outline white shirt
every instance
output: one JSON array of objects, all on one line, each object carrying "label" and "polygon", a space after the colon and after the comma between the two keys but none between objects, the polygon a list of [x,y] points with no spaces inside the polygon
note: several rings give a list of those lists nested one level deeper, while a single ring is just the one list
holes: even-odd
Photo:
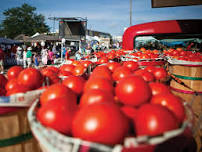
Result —
[{"label": "white shirt", "polygon": [[23,51],[23,60],[26,60],[27,59],[26,55],[26,51]]}]

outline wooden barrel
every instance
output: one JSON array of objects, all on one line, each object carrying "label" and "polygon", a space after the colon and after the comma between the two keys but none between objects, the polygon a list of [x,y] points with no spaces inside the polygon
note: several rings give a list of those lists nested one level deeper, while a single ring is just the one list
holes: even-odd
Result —
[{"label": "wooden barrel", "polygon": [[[202,65],[170,65],[169,68],[169,72],[186,85],[190,87],[191,89],[188,88],[178,82],[173,79],[171,80],[170,85],[171,88],[173,93],[179,96],[183,99],[190,104],[193,110],[195,123],[194,124],[194,135],[198,145],[198,149],[199,148],[202,146],[201,141],[202,136],[202,132],[200,128],[201,123],[202,123],[199,119],[199,118],[202,113]],[[197,95],[196,93],[197,91]]]},{"label": "wooden barrel", "polygon": [[0,138],[0,152],[40,152],[40,149],[37,142],[33,137],[31,132],[27,118],[27,112],[28,108],[0,108],[0,131],[1,129]]}]

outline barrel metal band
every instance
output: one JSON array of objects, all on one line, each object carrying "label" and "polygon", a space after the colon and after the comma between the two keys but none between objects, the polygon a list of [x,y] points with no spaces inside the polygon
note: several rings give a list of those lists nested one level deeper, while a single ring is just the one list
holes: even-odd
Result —
[{"label": "barrel metal band", "polygon": [[173,74],[175,77],[188,80],[202,80],[202,77],[192,77],[184,76]]},{"label": "barrel metal band", "polygon": [[1,139],[0,142],[0,147],[3,147],[15,145],[28,140],[32,138],[33,136],[31,132],[27,132],[29,133],[18,135],[20,136],[13,137],[6,139]]}]

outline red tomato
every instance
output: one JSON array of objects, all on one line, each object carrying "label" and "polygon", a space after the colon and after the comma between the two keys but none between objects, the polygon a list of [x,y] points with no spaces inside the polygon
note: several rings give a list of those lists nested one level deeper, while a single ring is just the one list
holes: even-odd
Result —
[{"label": "red tomato", "polygon": [[136,117],[137,113],[137,109],[131,106],[123,105],[125,106],[121,107],[121,109],[123,112],[128,118],[133,119]]},{"label": "red tomato", "polygon": [[77,109],[77,107],[76,102],[68,98],[64,97],[62,98],[58,98],[50,101],[45,105],[39,108],[38,112],[37,113],[37,117],[38,119],[44,126],[52,128],[62,133],[66,134],[70,134],[73,117]]},{"label": "red tomato", "polygon": [[18,88],[14,88],[8,91],[6,95],[7,96],[13,95],[17,93],[26,93],[27,91],[31,91],[29,90],[31,89],[26,86],[20,85],[18,86],[16,87]]},{"label": "red tomato", "polygon": [[121,64],[117,62],[110,62],[108,63],[107,64],[108,68],[113,72],[114,72],[116,68],[121,66]]},{"label": "red tomato", "polygon": [[5,88],[6,85],[8,80],[7,79],[3,74],[0,74],[0,88]]},{"label": "red tomato", "polygon": [[50,66],[46,68],[53,71],[56,73],[60,72],[59,71],[59,69],[58,68],[53,66]]},{"label": "red tomato", "polygon": [[74,68],[76,67],[73,65],[68,64],[64,64],[58,69],[62,72],[67,71],[72,73]]},{"label": "red tomato", "polygon": [[153,74],[152,73],[145,70],[140,71],[140,70],[134,72],[136,76],[137,75],[138,75],[142,77],[146,82],[150,82],[155,80],[155,78]]},{"label": "red tomato", "polygon": [[114,102],[114,97],[112,93],[102,90],[98,89],[94,90],[90,90],[82,94],[80,101],[80,107],[88,106],[89,105],[94,103],[109,102]]},{"label": "red tomato", "polygon": [[44,68],[46,69],[42,69],[41,72],[43,76],[47,77],[49,81],[49,85],[52,84],[60,82],[60,78],[56,75],[58,74],[52,70],[48,68]]},{"label": "red tomato", "polygon": [[6,90],[2,88],[0,88],[0,96],[5,96],[6,94]]},{"label": "red tomato", "polygon": [[178,124],[175,116],[170,110],[163,106],[155,104],[144,104],[138,109],[137,114],[134,120],[134,128],[136,131],[137,136],[147,135],[151,136],[155,136],[164,133],[165,131],[169,131],[178,128]]},{"label": "red tomato", "polygon": [[66,71],[59,71],[58,76],[59,77],[65,76],[69,76],[73,75],[72,72]]},{"label": "red tomato", "polygon": [[80,109],[76,114],[73,121],[72,130],[73,136],[76,137],[86,140],[103,144],[112,145],[121,143],[126,135],[127,135],[129,128],[129,122],[127,118],[124,115],[119,108],[119,107],[114,104],[105,102],[106,103],[96,103],[85,107]]},{"label": "red tomato", "polygon": [[80,61],[74,60],[72,63],[72,65],[76,66],[80,65]]},{"label": "red tomato", "polygon": [[17,78],[13,79],[12,79],[8,81],[5,87],[5,88],[7,91],[11,90],[20,86],[18,83],[18,82]]},{"label": "red tomato", "polygon": [[117,68],[116,68],[113,74],[112,75],[112,76],[115,81],[118,81],[132,74],[131,70],[126,67],[122,66]]},{"label": "red tomato", "polygon": [[108,58],[107,57],[104,57],[100,58],[98,62],[100,63],[98,64],[108,63]]},{"label": "red tomato", "polygon": [[150,72],[146,72],[148,71],[144,72],[142,75],[142,78],[147,82],[151,82],[155,80],[155,79],[154,75]]},{"label": "red tomato", "polygon": [[8,80],[10,80],[18,77],[19,73],[24,69],[20,66],[14,66],[10,68],[9,69],[7,73]]},{"label": "red tomato", "polygon": [[170,93],[170,89],[169,86],[166,85],[162,83],[156,82],[152,82],[150,83],[149,84],[149,85],[152,91],[152,95],[156,95],[166,93]]},{"label": "red tomato", "polygon": [[90,80],[92,78],[98,78],[96,77],[100,78],[104,78],[109,80],[112,81],[112,76],[111,72],[107,66],[97,66],[93,71],[90,76]]},{"label": "red tomato", "polygon": [[81,64],[85,67],[87,68],[88,66],[92,64],[92,63],[93,62],[89,61],[85,60],[87,61],[82,61]]},{"label": "red tomato", "polygon": [[138,106],[144,103],[148,102],[151,96],[151,90],[148,84],[142,78],[138,76],[132,76],[134,75],[130,76],[129,76],[121,80],[120,81],[117,85],[115,89],[116,95],[122,103],[126,104],[127,105]]},{"label": "red tomato", "polygon": [[154,72],[156,68],[155,66],[148,66],[144,69],[147,70],[149,72]]},{"label": "red tomato", "polygon": [[167,73],[165,69],[163,68],[156,68],[153,73],[157,81],[158,80],[162,80],[166,79],[167,75]]},{"label": "red tomato", "polygon": [[186,55],[186,51],[182,51],[178,54],[181,56],[185,56]]},{"label": "red tomato", "polygon": [[144,69],[140,69],[133,72],[133,73],[138,76],[140,76],[145,72],[147,71]]},{"label": "red tomato", "polygon": [[47,103],[51,100],[62,97],[64,97],[72,100],[72,102],[76,102],[77,101],[77,97],[75,93],[72,90],[61,84],[56,84],[52,85],[45,90],[41,95],[40,97],[40,101],[41,105],[45,105]]},{"label": "red tomato", "polygon": [[132,71],[137,70],[139,67],[138,63],[133,61],[126,61],[123,63],[123,67],[124,66],[128,68]]},{"label": "red tomato", "polygon": [[73,75],[77,76],[80,76],[84,74],[86,70],[86,68],[82,65],[78,65],[73,69],[73,73],[72,71]]},{"label": "red tomato", "polygon": [[184,120],[185,116],[185,112],[183,104],[180,98],[176,96],[171,93],[166,93],[168,94],[159,94],[152,97],[151,102],[151,103],[156,104],[161,104],[161,105],[166,107],[172,111],[175,115],[177,118],[179,123],[182,123]]},{"label": "red tomato", "polygon": [[36,89],[42,86],[43,81],[43,77],[41,73],[37,69],[31,68],[27,68],[20,72],[20,74],[19,74],[17,79],[19,84],[22,85],[29,87],[31,89]]},{"label": "red tomato", "polygon": [[77,94],[79,95],[80,94],[84,91],[83,90],[85,83],[85,79],[81,77],[77,76],[71,76],[67,77],[67,78],[63,80],[62,84],[69,88]]},{"label": "red tomato", "polygon": [[85,92],[92,89],[100,89],[111,92],[112,93],[114,92],[114,88],[112,84],[109,80],[102,78],[92,78],[94,79],[89,79],[85,84],[84,88],[84,92]]}]

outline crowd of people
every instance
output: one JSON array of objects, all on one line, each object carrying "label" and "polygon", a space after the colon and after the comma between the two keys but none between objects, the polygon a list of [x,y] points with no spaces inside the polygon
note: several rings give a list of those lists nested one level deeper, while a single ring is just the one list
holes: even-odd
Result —
[{"label": "crowd of people", "polygon": [[53,44],[47,44],[44,46],[39,45],[41,44],[33,45],[11,45],[13,46],[9,45],[8,46],[4,45],[0,45],[0,72],[2,73],[4,72],[4,68],[8,66],[19,65],[25,67],[23,68],[30,67],[36,67],[46,65],[54,64],[60,60],[60,58],[65,59],[74,58],[75,60],[79,60],[83,59],[86,55],[89,55],[99,51],[104,51],[106,48],[101,47],[98,43],[93,44],[95,45],[83,45],[85,46],[80,45],[78,49],[74,49],[71,47],[67,47],[65,46],[61,48],[61,46]]},{"label": "crowd of people", "polygon": [[[58,59],[60,56],[60,50],[57,51],[55,47],[56,46],[50,47],[51,46],[45,47],[40,47],[40,49],[37,48],[39,47],[20,45],[22,46],[17,46],[15,45],[11,47],[4,47],[0,46],[0,72],[3,73],[4,71],[5,66],[19,65],[25,67],[23,68],[30,67],[38,67],[39,65],[43,65],[54,64],[55,59]],[[66,50],[66,55],[65,53],[64,58],[68,54]],[[67,48],[64,49],[67,50]]]}]

